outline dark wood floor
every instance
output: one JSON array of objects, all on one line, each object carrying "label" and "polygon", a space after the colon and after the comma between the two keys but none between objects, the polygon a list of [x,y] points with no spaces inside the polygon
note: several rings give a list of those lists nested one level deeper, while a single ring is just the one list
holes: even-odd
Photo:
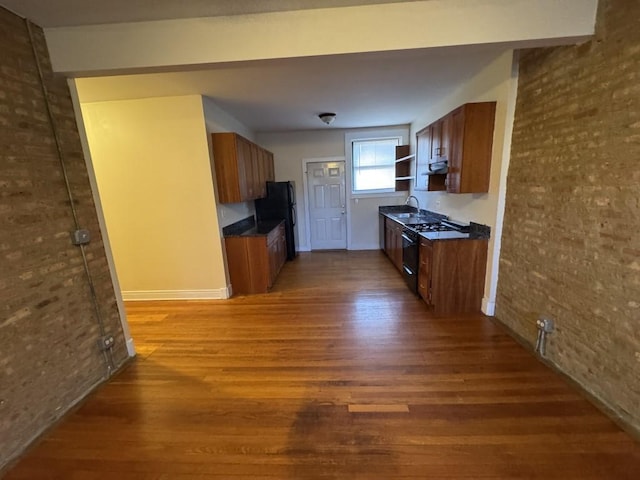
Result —
[{"label": "dark wood floor", "polygon": [[410,294],[387,259],[379,252],[333,252],[301,255],[296,261],[287,263],[272,294],[235,298],[229,301],[131,303],[126,307],[139,354],[136,361],[91,397],[50,434],[6,476],[13,479],[293,479],[640,479],[640,445],[508,336],[505,330],[480,314],[444,319],[431,318],[422,302]]}]

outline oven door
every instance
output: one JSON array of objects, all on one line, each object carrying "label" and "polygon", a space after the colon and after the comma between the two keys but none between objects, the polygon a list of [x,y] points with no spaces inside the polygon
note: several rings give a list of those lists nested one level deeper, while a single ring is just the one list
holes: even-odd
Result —
[{"label": "oven door", "polygon": [[418,279],[418,257],[419,247],[417,239],[413,239],[411,235],[403,232],[402,237],[403,269],[402,273],[406,284],[412,292],[417,293]]}]

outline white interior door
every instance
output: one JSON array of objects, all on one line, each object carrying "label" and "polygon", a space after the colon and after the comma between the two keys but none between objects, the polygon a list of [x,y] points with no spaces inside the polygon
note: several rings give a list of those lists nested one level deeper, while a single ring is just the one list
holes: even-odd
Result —
[{"label": "white interior door", "polygon": [[345,162],[340,160],[335,162],[312,162],[307,164],[307,176],[311,250],[340,249],[346,249],[347,245],[346,230],[346,195]]}]

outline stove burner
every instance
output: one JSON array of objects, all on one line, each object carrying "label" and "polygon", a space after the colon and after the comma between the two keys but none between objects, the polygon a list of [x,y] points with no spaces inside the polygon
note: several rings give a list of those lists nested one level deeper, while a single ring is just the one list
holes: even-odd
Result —
[{"label": "stove burner", "polygon": [[423,224],[416,224],[411,226],[415,231],[420,233],[425,232],[431,232],[450,231],[455,230],[449,226],[445,225],[441,223],[425,223]]}]

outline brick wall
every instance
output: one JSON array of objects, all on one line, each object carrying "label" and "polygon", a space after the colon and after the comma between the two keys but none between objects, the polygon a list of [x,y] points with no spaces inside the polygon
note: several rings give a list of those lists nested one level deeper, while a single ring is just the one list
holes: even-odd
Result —
[{"label": "brick wall", "polygon": [[497,317],[528,341],[535,343],[535,320],[542,315],[555,319],[557,330],[548,339],[548,359],[611,407],[630,427],[640,430],[640,27],[640,3],[636,0],[600,0],[595,39],[580,46],[530,50],[521,55],[518,94],[507,188],[507,197],[496,310]]},{"label": "brick wall", "polygon": [[[98,324],[79,247],[71,245],[70,233],[75,229],[52,129],[47,112],[26,25],[23,20],[0,7],[0,164],[0,469],[27,446],[33,438],[63,414],[72,404],[105,378],[106,362],[96,343],[99,336]],[[52,75],[42,29],[34,27],[35,43],[43,68],[56,125],[59,131],[70,184],[81,225],[90,230],[93,237],[86,249],[90,271],[95,283],[99,308],[105,320],[107,331],[116,336],[116,346],[113,353],[115,365],[120,365],[127,357],[121,326],[66,80]]]}]

